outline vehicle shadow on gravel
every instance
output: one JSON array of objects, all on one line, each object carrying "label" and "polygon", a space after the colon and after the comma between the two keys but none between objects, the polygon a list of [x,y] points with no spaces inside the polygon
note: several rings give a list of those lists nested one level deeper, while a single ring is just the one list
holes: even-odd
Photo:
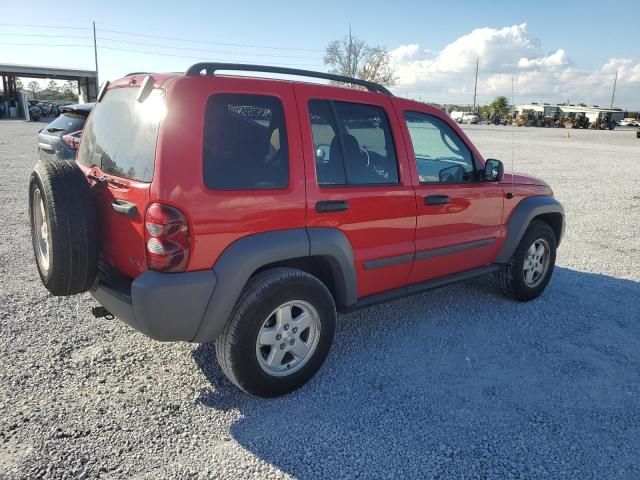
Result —
[{"label": "vehicle shadow on gravel", "polygon": [[199,401],[213,409],[239,409],[244,417],[231,427],[233,438],[249,452],[297,478],[563,478],[638,478],[640,473],[640,402],[640,283],[557,267],[550,285],[540,298],[527,304],[505,300],[495,292],[493,280],[482,279],[340,316],[333,349],[321,372],[306,386],[289,396],[271,400],[253,399],[237,391],[219,370],[212,346],[200,346],[193,357],[213,386]]}]

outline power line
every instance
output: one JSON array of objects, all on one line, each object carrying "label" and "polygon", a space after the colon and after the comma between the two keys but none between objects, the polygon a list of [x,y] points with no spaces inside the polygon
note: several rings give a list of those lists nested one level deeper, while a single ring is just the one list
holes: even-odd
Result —
[{"label": "power line", "polygon": [[[149,51],[145,51],[126,49],[113,47],[103,46],[99,46],[99,48],[110,50],[150,55],[154,55],[177,58],[181,58],[199,60],[203,61],[203,57],[199,56],[189,56],[173,54],[155,52]],[[314,67],[318,67],[318,64],[305,64],[288,63],[284,64],[273,64],[279,66],[295,66]]]},{"label": "power line", "polygon": [[[135,50],[106,46],[102,45],[97,48],[102,49],[149,55],[154,55],[167,57],[191,59],[198,60],[204,60],[203,56],[193,56],[173,54],[148,51]],[[93,48],[93,45],[65,44],[53,44],[31,43],[0,42],[0,45],[23,46],[46,47],[70,47]],[[280,63],[282,64],[273,64],[279,66],[289,66],[320,67],[319,64]]]},{"label": "power line", "polygon": [[62,29],[85,30],[90,30],[90,28],[86,27],[69,26],[49,25],[42,25],[26,24],[4,23],[0,23],[0,26],[20,27],[41,28]]},{"label": "power line", "polygon": [[148,46],[160,48],[165,48],[179,50],[185,50],[202,52],[211,53],[224,54],[246,56],[262,57],[285,58],[305,59],[309,59],[309,55],[281,55],[258,53],[252,53],[217,50],[203,49],[191,47],[179,47],[168,45],[164,45],[145,42],[140,42],[114,39],[103,37],[97,37],[98,40],[135,45]]},{"label": "power line", "polygon": [[28,46],[49,47],[79,47],[92,48],[92,46],[90,45],[66,44],[49,44],[27,43],[20,43],[4,42],[0,42],[0,45],[24,46]]},{"label": "power line", "polygon": [[117,30],[97,29],[98,32],[105,32],[132,36],[161,39],[185,42],[204,44],[220,45],[247,48],[269,49],[276,50],[307,51],[308,52],[324,52],[324,50],[287,47],[283,47],[259,45],[246,44],[230,43],[201,40],[189,39],[164,36],[127,32]]},{"label": "power line", "polygon": [[23,37],[35,37],[58,38],[71,38],[90,39],[90,36],[72,35],[63,35],[41,34],[34,34],[12,33],[0,32],[0,36]]},{"label": "power line", "polygon": [[[240,43],[220,42],[205,40],[182,38],[124,31],[96,28],[97,32],[105,32],[128,36],[161,39],[183,42],[217,45],[246,48],[310,52],[324,52],[324,49],[311,49],[292,47],[284,47],[268,45],[244,44]],[[0,23],[0,26],[36,28],[70,29],[91,31],[90,27],[80,27],[70,26],[25,24],[9,23]],[[41,34],[3,33],[1,35],[54,37],[54,35]],[[79,36],[68,36],[71,38],[84,38]]]}]

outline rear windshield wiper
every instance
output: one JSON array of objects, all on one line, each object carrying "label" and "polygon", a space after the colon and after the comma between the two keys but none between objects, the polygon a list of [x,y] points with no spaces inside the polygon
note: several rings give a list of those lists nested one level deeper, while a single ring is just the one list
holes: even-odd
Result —
[{"label": "rear windshield wiper", "polygon": [[46,129],[47,131],[52,133],[55,132],[63,131],[64,130],[63,128],[55,127],[51,127]]}]

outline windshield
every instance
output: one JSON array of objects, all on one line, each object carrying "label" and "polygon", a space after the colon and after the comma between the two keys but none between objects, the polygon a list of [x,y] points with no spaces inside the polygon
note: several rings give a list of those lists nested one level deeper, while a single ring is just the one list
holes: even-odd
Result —
[{"label": "windshield", "polygon": [[159,124],[165,113],[164,92],[156,89],[142,104],[136,98],[140,88],[127,87],[108,90],[101,102],[96,105],[86,124],[82,138],[79,155],[80,162],[90,167],[97,166],[105,173],[125,178],[147,182],[152,181],[154,170],[155,151]]}]

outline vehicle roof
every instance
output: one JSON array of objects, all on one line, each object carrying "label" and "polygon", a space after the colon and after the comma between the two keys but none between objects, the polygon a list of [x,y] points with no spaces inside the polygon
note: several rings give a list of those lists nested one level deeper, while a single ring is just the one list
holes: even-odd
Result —
[{"label": "vehicle roof", "polygon": [[[338,89],[342,91],[351,89],[344,85],[338,84],[334,85],[315,81],[306,81],[298,79],[269,77],[254,75],[240,75],[226,74],[204,75],[196,76],[173,72],[165,73],[143,72],[135,72],[126,76],[110,82],[109,88],[140,85],[146,76],[151,75],[154,79],[154,86],[158,88],[164,85],[169,80],[178,78],[182,79],[199,78],[207,78],[212,80],[217,78],[236,79],[240,81],[261,81],[267,83],[290,84],[303,84],[316,86],[332,90]],[[380,95],[385,95],[378,92],[372,92],[365,90],[358,90],[362,92]],[[303,78],[313,78],[311,77],[300,77]]]},{"label": "vehicle roof", "polygon": [[[159,88],[166,84],[168,81],[176,79],[183,81],[190,79],[205,79],[215,80],[216,78],[235,79],[242,81],[260,81],[268,83],[291,84],[299,84],[312,85],[321,89],[326,89],[329,96],[331,91],[338,91],[343,92],[351,88],[340,84],[336,85],[296,79],[267,77],[248,75],[237,75],[219,74],[204,76],[189,76],[181,72],[168,72],[164,73],[142,72],[135,72],[131,74],[116,80],[110,83],[109,88],[131,86],[136,86],[140,85],[146,76],[151,75],[154,79],[154,87]],[[442,114],[442,111],[437,107],[413,100],[406,99],[399,97],[386,95],[382,93],[363,90],[357,90],[358,94],[363,94],[381,96],[388,98],[394,103],[401,104],[403,108],[408,109],[414,108],[436,114]]]}]

